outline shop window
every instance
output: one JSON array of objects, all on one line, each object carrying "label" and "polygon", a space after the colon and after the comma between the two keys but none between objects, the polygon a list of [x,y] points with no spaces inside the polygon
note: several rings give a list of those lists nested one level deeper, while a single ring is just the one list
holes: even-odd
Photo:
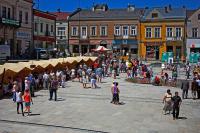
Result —
[{"label": "shop window", "polygon": [[131,50],[131,54],[137,54],[137,50],[138,51],[136,48],[132,48]]},{"label": "shop window", "polygon": [[155,59],[159,59],[159,47],[157,46],[146,46],[146,57],[149,58]]},{"label": "shop window", "polygon": [[79,45],[74,45],[73,48],[73,53],[79,53]]}]

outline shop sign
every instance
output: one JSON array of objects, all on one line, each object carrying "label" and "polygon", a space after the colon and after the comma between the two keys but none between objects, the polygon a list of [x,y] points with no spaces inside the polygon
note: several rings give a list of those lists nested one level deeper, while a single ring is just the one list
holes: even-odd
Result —
[{"label": "shop sign", "polygon": [[2,21],[0,21],[4,24],[7,24],[15,26],[20,26],[20,22],[19,21],[10,19],[2,18]]},{"label": "shop sign", "polygon": [[31,37],[30,33],[26,32],[18,32],[16,33],[17,35],[16,34],[17,38],[28,39],[32,38]]},{"label": "shop sign", "polygon": [[147,46],[160,46],[164,43],[160,42],[148,42],[143,45]]}]

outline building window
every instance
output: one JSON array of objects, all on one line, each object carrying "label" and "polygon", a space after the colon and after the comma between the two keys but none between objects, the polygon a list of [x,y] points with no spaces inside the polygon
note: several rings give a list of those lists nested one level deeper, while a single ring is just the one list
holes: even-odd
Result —
[{"label": "building window", "polygon": [[6,7],[3,6],[2,9],[2,18],[6,18]]},{"label": "building window", "polygon": [[57,28],[58,32],[58,34],[57,32],[58,36],[65,36],[65,27],[59,27]]},{"label": "building window", "polygon": [[34,27],[35,32],[39,31],[38,30],[38,23],[35,22]]},{"label": "building window", "polygon": [[40,23],[40,32],[43,33],[43,23]]},{"label": "building window", "polygon": [[28,24],[28,12],[25,12],[25,24]]},{"label": "building window", "polygon": [[181,28],[176,28],[176,37],[181,37]]},{"label": "building window", "polygon": [[192,36],[193,38],[197,38],[198,36],[198,28],[192,28]]},{"label": "building window", "polygon": [[120,36],[121,31],[120,26],[115,26],[115,29],[114,33],[116,36]]},{"label": "building window", "polygon": [[46,24],[46,31],[47,35],[49,31],[49,26],[50,25]]},{"label": "building window", "polygon": [[167,27],[167,37],[173,37],[173,29],[171,27]]},{"label": "building window", "polygon": [[19,11],[19,21],[22,22],[22,11]]},{"label": "building window", "polygon": [[78,27],[72,27],[71,35],[74,36],[78,36]]},{"label": "building window", "polygon": [[52,24],[51,27],[51,31],[53,34],[54,29],[53,31],[54,26]]},{"label": "building window", "polygon": [[158,13],[152,13],[152,18],[157,18],[158,17]]},{"label": "building window", "polygon": [[11,17],[11,10],[12,9],[8,8],[8,19],[12,18]]},{"label": "building window", "polygon": [[160,38],[161,36],[160,32],[161,28],[160,27],[157,27],[154,29],[155,31],[154,30],[155,34],[155,38]]},{"label": "building window", "polygon": [[137,35],[137,27],[135,26],[131,26],[130,29],[130,35],[134,36]]},{"label": "building window", "polygon": [[92,36],[96,36],[96,26],[92,26],[90,30],[90,35]]},{"label": "building window", "polygon": [[100,35],[103,36],[107,36],[107,26],[101,26],[100,29]]},{"label": "building window", "polygon": [[81,27],[81,37],[85,38],[86,36],[87,38],[87,28],[88,27],[85,26]]},{"label": "building window", "polygon": [[128,36],[128,31],[129,33],[128,29],[128,26],[123,26],[123,36]]},{"label": "building window", "polygon": [[151,30],[153,29],[149,28],[146,28],[146,38],[151,38],[152,36],[152,31]]},{"label": "building window", "polygon": [[198,20],[200,20],[200,14],[198,14]]}]

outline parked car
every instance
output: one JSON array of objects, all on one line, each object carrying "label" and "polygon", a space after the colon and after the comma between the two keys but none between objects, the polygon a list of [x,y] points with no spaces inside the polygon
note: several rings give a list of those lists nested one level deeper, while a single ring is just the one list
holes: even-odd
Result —
[{"label": "parked car", "polygon": [[49,55],[47,50],[43,48],[36,48],[34,51],[34,57],[38,59],[49,59]]}]

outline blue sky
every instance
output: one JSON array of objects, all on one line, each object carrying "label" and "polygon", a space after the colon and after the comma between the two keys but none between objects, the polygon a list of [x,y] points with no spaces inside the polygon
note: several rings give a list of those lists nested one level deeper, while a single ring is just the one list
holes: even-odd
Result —
[{"label": "blue sky", "polygon": [[[171,4],[173,9],[173,7],[182,7],[183,5],[190,9],[200,8],[200,0],[39,0],[39,4],[39,9],[45,11],[57,11],[58,7],[59,9],[60,7],[61,11],[67,11],[71,12],[78,8],[80,4],[81,9],[82,8],[91,8],[93,4],[101,3],[105,3],[108,4],[109,8],[122,8],[127,7],[128,4],[132,4],[136,6],[137,7],[154,7],[165,6]],[[38,0],[34,0],[34,1],[38,1]]]}]

